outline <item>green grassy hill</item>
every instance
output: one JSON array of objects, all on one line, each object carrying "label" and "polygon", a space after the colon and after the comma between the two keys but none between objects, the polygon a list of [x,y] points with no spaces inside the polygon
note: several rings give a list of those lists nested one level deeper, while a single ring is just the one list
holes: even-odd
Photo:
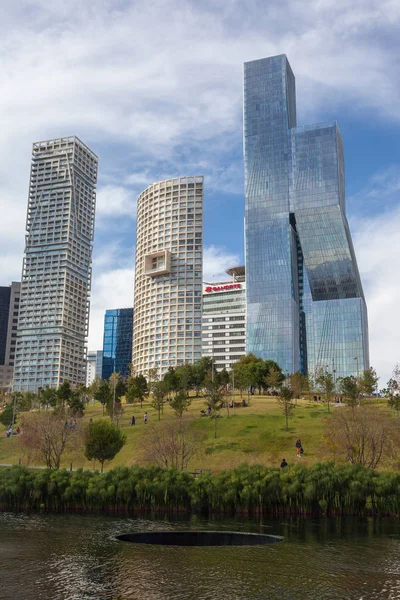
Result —
[{"label": "green grassy hill", "polygon": [[[326,404],[300,399],[289,422],[289,431],[285,431],[285,420],[280,411],[276,398],[253,395],[250,406],[236,408],[234,415],[231,408],[229,418],[226,409],[221,410],[221,417],[217,422],[217,439],[214,439],[214,424],[209,418],[200,416],[200,410],[205,407],[205,399],[194,397],[188,413],[193,417],[192,427],[203,433],[205,438],[202,453],[192,460],[190,467],[208,469],[215,471],[234,467],[244,463],[252,464],[259,463],[272,466],[279,466],[283,456],[290,463],[301,460],[306,465],[329,458],[328,452],[323,440],[326,422],[329,416]],[[106,464],[106,469],[121,465],[143,464],[142,449],[144,437],[150,425],[159,426],[157,412],[144,402],[142,409],[139,405],[125,405],[120,425],[127,436],[127,443],[114,460]],[[17,436],[10,439],[5,438],[5,428],[0,424],[0,463],[16,464],[20,458],[22,464],[38,464],[23,453]],[[72,460],[74,470],[79,467],[93,468],[93,464],[86,460],[81,451],[64,456],[63,465],[68,467]],[[96,402],[87,406],[83,420],[109,418],[102,416],[102,406]],[[301,459],[296,458],[295,440],[301,438],[305,452]],[[172,409],[166,404],[161,421],[175,418]],[[147,410],[149,417],[149,424],[144,426],[143,415]],[[136,417],[136,426],[130,426],[132,413]],[[331,404],[331,411],[342,410]]]}]

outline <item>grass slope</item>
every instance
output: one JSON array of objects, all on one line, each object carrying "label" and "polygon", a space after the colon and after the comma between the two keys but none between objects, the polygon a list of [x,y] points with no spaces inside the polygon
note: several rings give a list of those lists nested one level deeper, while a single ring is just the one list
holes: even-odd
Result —
[{"label": "grass slope", "polygon": [[[203,452],[192,461],[191,468],[202,468],[217,471],[237,466],[243,463],[262,463],[266,465],[278,466],[284,456],[289,463],[296,460],[295,441],[300,436],[306,454],[299,460],[308,465],[327,457],[323,441],[325,422],[329,417],[326,404],[300,400],[289,422],[289,431],[285,431],[285,420],[279,409],[276,398],[255,395],[251,397],[251,406],[236,408],[234,416],[231,408],[229,418],[226,409],[221,410],[221,417],[217,422],[217,439],[214,439],[214,423],[208,418],[200,416],[200,411],[205,405],[204,398],[193,398],[189,412],[194,418],[192,427],[203,433],[205,437]],[[127,443],[114,460],[106,464],[107,470],[121,464],[129,466],[142,462],[142,441],[149,427],[143,423],[143,415],[147,410],[149,417],[149,423],[159,426],[157,413],[148,403],[144,403],[142,408],[138,405],[125,405],[120,425],[127,436]],[[22,464],[29,464],[29,458],[23,454],[17,436],[10,439],[5,438],[5,428],[0,424],[0,463],[15,464],[21,459]],[[81,451],[64,456],[63,465],[68,467],[72,460],[74,470],[79,467],[93,468],[93,464],[85,459]],[[102,408],[97,402],[87,406],[83,420],[109,418],[102,416]],[[160,419],[175,418],[172,411],[167,405]],[[136,417],[136,426],[130,426],[132,413]],[[330,410],[341,410],[333,406]]]}]

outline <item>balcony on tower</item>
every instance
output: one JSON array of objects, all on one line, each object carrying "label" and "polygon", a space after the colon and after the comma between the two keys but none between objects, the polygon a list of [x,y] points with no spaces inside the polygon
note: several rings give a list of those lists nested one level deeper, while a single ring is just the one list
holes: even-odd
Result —
[{"label": "balcony on tower", "polygon": [[167,274],[171,272],[171,251],[165,249],[145,255],[144,260],[144,275],[152,277],[159,276]]}]

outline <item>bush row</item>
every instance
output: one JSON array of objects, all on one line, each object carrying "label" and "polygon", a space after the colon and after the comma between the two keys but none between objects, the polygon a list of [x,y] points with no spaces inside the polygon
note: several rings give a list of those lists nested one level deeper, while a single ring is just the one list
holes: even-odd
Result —
[{"label": "bush row", "polygon": [[379,473],[357,466],[320,463],[308,468],[298,465],[283,471],[262,466],[245,466],[214,474],[205,474],[195,478],[190,473],[153,467],[119,467],[102,474],[96,471],[80,470],[73,472],[65,470],[35,470],[20,466],[0,469],[0,505],[3,510],[43,510],[55,512],[95,511],[131,513],[148,510],[218,512],[231,515],[238,512],[259,513],[274,515],[286,514],[299,515],[400,515],[400,474],[390,473]]}]

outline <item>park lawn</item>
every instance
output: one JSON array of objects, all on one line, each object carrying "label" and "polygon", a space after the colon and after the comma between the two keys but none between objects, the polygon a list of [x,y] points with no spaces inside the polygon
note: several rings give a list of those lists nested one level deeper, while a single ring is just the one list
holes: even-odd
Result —
[{"label": "park lawn", "polygon": [[[210,418],[200,416],[200,410],[205,407],[205,398],[193,398],[188,412],[193,418],[193,428],[204,436],[202,451],[191,461],[190,469],[208,469],[215,471],[231,468],[244,463],[252,464],[260,463],[278,467],[283,457],[289,462],[301,460],[307,465],[328,458],[323,438],[328,411],[325,404],[299,400],[297,405],[289,422],[289,431],[285,431],[285,419],[280,410],[275,397],[253,395],[250,406],[235,408],[235,415],[230,408],[228,419],[227,409],[222,409],[217,424],[217,438],[214,440],[214,423]],[[158,414],[146,401],[142,406],[125,404],[120,424],[127,437],[127,443],[114,460],[106,464],[106,470],[121,465],[143,464],[143,439],[152,425],[159,427]],[[0,464],[17,464],[20,458],[22,464],[37,464],[37,460],[33,461],[23,452],[16,436],[10,439],[5,438],[5,428],[0,424]],[[81,467],[86,468],[99,467],[84,458],[83,451],[79,450],[65,455],[62,462],[63,466],[69,467],[71,462],[74,469]],[[91,403],[86,408],[83,422],[88,423],[90,419],[110,419],[102,414],[102,406],[97,403]],[[298,437],[301,438],[305,452],[301,459],[296,458],[295,443]],[[160,419],[175,418],[173,412],[167,404]],[[147,410],[149,417],[149,424],[144,426],[143,415]],[[136,426],[130,426],[132,413],[136,417]],[[341,410],[332,406],[331,410]],[[236,401],[241,400],[237,394]]]}]

